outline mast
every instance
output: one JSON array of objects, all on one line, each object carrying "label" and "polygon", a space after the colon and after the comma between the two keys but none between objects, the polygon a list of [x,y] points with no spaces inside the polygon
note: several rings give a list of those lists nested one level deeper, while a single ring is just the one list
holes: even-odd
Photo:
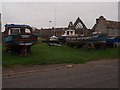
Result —
[{"label": "mast", "polygon": [[55,16],[54,27],[54,36],[55,36],[56,24],[56,8],[55,11]]},{"label": "mast", "polygon": [[49,13],[49,29],[52,27],[50,26],[52,21],[51,22],[50,14],[50,10]]},{"label": "mast", "polygon": [[53,21],[49,20],[49,30],[50,28],[50,23]]}]

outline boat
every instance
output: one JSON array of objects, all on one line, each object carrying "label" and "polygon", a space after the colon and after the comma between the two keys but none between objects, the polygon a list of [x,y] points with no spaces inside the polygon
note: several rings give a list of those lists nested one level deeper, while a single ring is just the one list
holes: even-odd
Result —
[{"label": "boat", "polygon": [[104,45],[105,46],[107,38],[107,34],[101,33],[96,33],[98,34],[93,34],[89,36],[75,36],[77,35],[73,36],[66,36],[65,40],[67,44],[71,46],[82,47],[86,45],[90,45],[89,46],[92,44],[94,44],[94,46],[97,46],[95,47],[102,45]]},{"label": "boat", "polygon": [[34,33],[33,32],[32,27],[28,26],[30,25],[25,25],[11,24],[7,24],[5,25],[5,29],[2,39],[4,47],[5,45],[7,49],[6,50],[10,53],[14,53],[15,55],[15,53],[24,55],[28,55],[26,54],[31,51],[31,46],[32,46],[37,43],[38,40],[37,39],[38,35]]},{"label": "boat", "polygon": [[58,37],[56,36],[51,36],[50,38],[50,42],[57,42],[58,41]]}]

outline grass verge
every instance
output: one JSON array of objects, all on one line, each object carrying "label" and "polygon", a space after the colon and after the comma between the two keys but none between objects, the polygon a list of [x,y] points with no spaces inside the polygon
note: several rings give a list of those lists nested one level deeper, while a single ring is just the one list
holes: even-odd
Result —
[{"label": "grass verge", "polygon": [[3,67],[7,67],[15,65],[30,65],[47,64],[56,64],[67,63],[71,63],[75,64],[84,63],[88,61],[106,58],[117,58],[118,56],[118,48],[107,48],[106,50],[100,49],[101,50],[88,51],[84,49],[78,48],[72,48],[65,46],[58,47],[54,46],[49,46],[43,43],[39,45],[36,45],[32,46],[32,53],[26,56],[21,56],[11,55],[5,52],[5,48],[3,46],[2,53],[2,63]]}]

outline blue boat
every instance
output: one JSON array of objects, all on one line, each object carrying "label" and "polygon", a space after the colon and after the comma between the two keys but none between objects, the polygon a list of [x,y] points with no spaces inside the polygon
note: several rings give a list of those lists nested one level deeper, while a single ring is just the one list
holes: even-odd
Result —
[{"label": "blue boat", "polygon": [[5,32],[4,30],[2,41],[3,39],[3,44],[7,47],[7,51],[11,53],[17,53],[25,55],[27,55],[27,53],[31,50],[31,46],[37,43],[37,39],[38,35],[34,33],[33,32],[32,28],[28,25],[24,25],[10,24],[6,24],[5,27]]},{"label": "blue boat", "polygon": [[106,41],[106,44],[109,46],[113,47],[114,45],[118,45],[119,47],[120,41],[120,36],[116,36],[118,37],[108,37]]}]

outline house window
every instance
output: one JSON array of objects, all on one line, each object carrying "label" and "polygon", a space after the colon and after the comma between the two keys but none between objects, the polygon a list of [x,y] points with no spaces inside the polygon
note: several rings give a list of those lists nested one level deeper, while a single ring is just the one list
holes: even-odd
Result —
[{"label": "house window", "polygon": [[69,31],[71,32],[71,35],[73,35],[73,31]]},{"label": "house window", "polygon": [[67,31],[67,35],[69,35],[69,31]]},{"label": "house window", "polygon": [[17,34],[21,31],[20,30],[19,28],[11,28],[9,31],[9,35],[12,34]]},{"label": "house window", "polygon": [[83,26],[80,22],[78,23],[77,24],[75,28],[78,29],[83,28]]}]

